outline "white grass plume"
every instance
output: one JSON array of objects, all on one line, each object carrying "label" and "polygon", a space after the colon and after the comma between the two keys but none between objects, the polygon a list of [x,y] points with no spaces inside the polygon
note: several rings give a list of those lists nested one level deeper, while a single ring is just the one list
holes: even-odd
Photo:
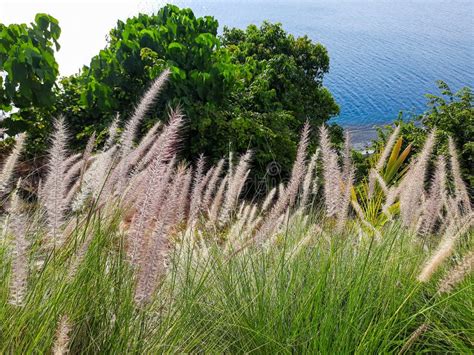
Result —
[{"label": "white grass plume", "polygon": [[202,204],[203,208],[207,211],[209,209],[211,200],[217,186],[217,183],[223,170],[224,163],[225,163],[224,159],[221,159],[217,164],[214,169],[211,177],[210,178],[204,193],[202,200]]},{"label": "white grass plume", "polygon": [[181,194],[182,177],[185,170],[179,169],[171,180],[170,185],[167,190],[167,195],[164,200],[163,207],[160,211],[154,229],[148,238],[143,239],[142,253],[139,261],[139,270],[135,296],[136,303],[141,306],[149,302],[157,286],[160,279],[165,275],[167,268],[167,261],[169,246],[169,237],[177,220],[180,192]]},{"label": "white grass plume", "polygon": [[161,133],[154,143],[150,148],[147,153],[139,163],[137,169],[140,170],[147,166],[159,155],[161,159],[165,160],[169,159],[176,154],[178,145],[180,141],[179,133],[184,123],[184,116],[180,107],[178,107],[169,111],[169,120],[167,124],[163,129]]},{"label": "white grass plume", "polygon": [[165,69],[152,83],[141,99],[130,119],[126,123],[121,139],[121,147],[123,156],[128,155],[132,149],[134,139],[135,139],[140,124],[148,112],[155,103],[161,90],[162,90],[171,73],[169,69]]},{"label": "white grass plume", "polygon": [[153,163],[147,168],[145,181],[146,185],[138,201],[137,211],[130,225],[128,240],[129,240],[128,255],[132,265],[137,262],[145,251],[145,241],[143,236],[151,226],[153,216],[157,215],[162,206],[163,201],[165,197],[166,189],[174,168],[175,159],[172,159],[170,163],[164,164],[158,156]]},{"label": "white grass plume", "polygon": [[11,187],[11,182],[13,175],[15,167],[22,152],[24,147],[24,143],[26,138],[26,134],[22,133],[16,139],[15,145],[12,151],[6,160],[2,168],[0,175],[0,194],[8,192]]},{"label": "white grass plume", "polygon": [[274,199],[277,192],[277,188],[275,187],[273,188],[272,188],[265,198],[262,204],[261,210],[262,214],[264,212],[266,212],[273,202]]},{"label": "white grass plume", "polygon": [[196,219],[199,213],[201,205],[202,199],[202,193],[204,188],[203,184],[204,178],[204,168],[205,160],[202,154],[198,160],[195,171],[193,185],[192,194],[191,192],[190,210],[189,221],[192,222]]},{"label": "white grass plume", "polygon": [[470,251],[472,252],[467,253],[455,267],[446,274],[444,278],[440,282],[438,288],[438,294],[450,293],[453,289],[467,277],[472,272],[474,265],[474,251]]},{"label": "white grass plume", "polygon": [[450,136],[448,142],[449,150],[451,167],[451,171],[453,176],[454,182],[456,202],[461,205],[461,213],[469,213],[472,209],[470,200],[468,192],[462,178],[460,166],[458,159],[458,154],[453,140]]},{"label": "white grass plume", "polygon": [[109,149],[95,156],[95,159],[85,173],[82,184],[79,186],[79,191],[77,192],[71,189],[66,198],[65,202],[67,206],[71,206],[72,211],[78,211],[85,203],[89,197],[98,198],[100,192],[104,185],[113,165],[113,160],[114,156],[117,151],[117,146],[114,146]]},{"label": "white grass plume", "polygon": [[53,346],[52,353],[55,355],[63,355],[68,353],[69,351],[71,326],[69,318],[67,315],[63,315],[58,323],[55,335],[55,340]]},{"label": "white grass plume", "polygon": [[341,196],[341,199],[337,216],[337,225],[336,229],[338,233],[342,232],[346,224],[348,217],[349,209],[351,201],[351,192],[353,187],[354,177],[355,173],[353,168],[351,168],[346,179],[343,193]]},{"label": "white grass plume", "polygon": [[59,242],[60,229],[64,221],[66,207],[64,198],[66,194],[65,169],[67,138],[67,134],[64,117],[60,116],[54,123],[55,131],[52,137],[52,145],[49,153],[48,172],[43,189],[44,189],[44,203],[48,225],[53,244]]},{"label": "white grass plume", "polygon": [[442,210],[446,192],[446,164],[443,156],[439,156],[437,162],[437,167],[433,178],[428,197],[424,204],[417,208],[422,208],[421,216],[417,228],[418,232],[423,235],[429,234],[432,230]]},{"label": "white grass plume", "polygon": [[249,173],[249,167],[252,154],[252,151],[247,151],[239,160],[239,162],[235,169],[235,171],[229,178],[229,182],[224,204],[221,214],[220,219],[221,223],[226,223],[230,218],[231,214],[237,205],[238,201],[247,177]]},{"label": "white grass plume", "polygon": [[473,224],[474,220],[474,214],[471,214],[463,218],[460,222],[460,227],[449,228],[439,245],[437,249],[430,259],[426,263],[419,275],[417,279],[421,282],[428,282],[433,274],[437,271],[438,267],[451,255],[458,240],[462,235],[469,231]]},{"label": "white grass plume", "polygon": [[411,167],[403,179],[400,194],[400,213],[402,221],[405,226],[412,226],[417,220],[419,206],[424,192],[424,187],[427,168],[435,142],[436,132],[434,129],[428,136],[422,149],[417,158],[415,163]]},{"label": "white grass plume", "polygon": [[114,145],[115,145],[115,141],[118,133],[119,115],[117,114],[108,128],[108,137],[103,148],[104,152],[105,151],[109,149]]},{"label": "white grass plume", "polygon": [[322,161],[324,185],[324,197],[326,209],[326,213],[328,217],[335,216],[338,210],[341,193],[340,184],[342,178],[338,162],[337,154],[331,146],[329,138],[329,134],[326,127],[323,124],[320,128],[320,146],[322,157]]},{"label": "white grass plume", "polygon": [[409,338],[403,346],[399,353],[399,354],[403,354],[407,352],[412,346],[429,328],[428,323],[424,323],[418,327],[410,336]]},{"label": "white grass plume", "polygon": [[211,204],[211,206],[209,212],[209,221],[212,225],[216,224],[218,219],[220,210],[221,210],[225,195],[225,192],[228,184],[229,176],[230,175],[226,175],[220,182],[217,191]]},{"label": "white grass plume", "polygon": [[306,172],[306,174],[303,183],[303,190],[300,205],[305,208],[308,202],[311,191],[311,185],[314,181],[313,176],[313,174],[315,174],[316,165],[319,155],[320,151],[319,147],[314,154],[312,156]]},{"label": "white grass plume", "polygon": [[26,222],[22,212],[21,200],[18,194],[18,189],[21,183],[20,179],[16,189],[12,195],[10,205],[8,209],[8,230],[13,236],[13,247],[11,273],[11,278],[9,288],[9,303],[16,306],[23,306],[27,288],[28,266],[28,258],[27,256],[29,244],[26,238],[25,231],[25,224]]}]

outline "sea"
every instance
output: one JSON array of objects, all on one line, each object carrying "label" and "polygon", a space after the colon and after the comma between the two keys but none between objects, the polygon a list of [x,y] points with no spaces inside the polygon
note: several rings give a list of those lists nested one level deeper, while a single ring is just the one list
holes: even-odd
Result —
[{"label": "sea", "polygon": [[[474,87],[474,1],[384,0],[251,0],[180,0],[171,2],[183,7],[191,7],[197,16],[212,15],[219,21],[221,32],[224,26],[245,28],[250,24],[260,24],[264,21],[279,22],[286,31],[296,36],[308,35],[314,42],[319,42],[327,48],[330,58],[330,72],[324,77],[324,84],[331,91],[340,107],[340,115],[330,120],[354,132],[355,144],[367,141],[374,133],[374,127],[392,122],[402,110],[407,117],[424,112],[427,108],[426,93],[439,94],[436,81],[444,80],[454,92],[465,86]],[[162,3],[156,1],[153,6],[157,9]]]}]

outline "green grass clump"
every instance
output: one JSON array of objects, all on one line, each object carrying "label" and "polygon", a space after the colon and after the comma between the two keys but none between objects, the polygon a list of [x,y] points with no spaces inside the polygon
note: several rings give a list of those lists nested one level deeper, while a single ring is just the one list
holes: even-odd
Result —
[{"label": "green grass clump", "polygon": [[[29,264],[28,290],[24,305],[20,307],[8,304],[8,288],[11,272],[6,242],[0,248],[0,353],[48,352],[52,349],[59,320],[63,315],[67,315],[71,324],[69,348],[71,352],[107,353],[244,352],[271,353],[390,353],[400,351],[413,331],[424,323],[429,327],[412,345],[410,351],[469,353],[472,349],[474,324],[470,296],[473,290],[472,276],[465,279],[450,294],[437,295],[437,276],[431,283],[422,284],[415,280],[428,254],[414,236],[393,223],[382,231],[383,240],[360,235],[350,228],[339,234],[332,234],[328,231],[315,233],[303,248],[295,248],[309,230],[297,221],[277,236],[277,241],[262,247],[252,247],[232,257],[222,253],[222,248],[209,242],[191,248],[184,237],[171,254],[167,274],[162,280],[153,302],[143,307],[135,306],[133,272],[125,257],[124,236],[120,231],[118,217],[106,220],[93,216],[88,223],[76,227],[67,246],[58,251],[43,255],[41,246],[32,249],[29,261],[42,259],[42,264]],[[82,244],[89,235],[90,243],[82,262],[71,277],[71,271]],[[470,239],[466,239],[461,249],[470,247]]]}]

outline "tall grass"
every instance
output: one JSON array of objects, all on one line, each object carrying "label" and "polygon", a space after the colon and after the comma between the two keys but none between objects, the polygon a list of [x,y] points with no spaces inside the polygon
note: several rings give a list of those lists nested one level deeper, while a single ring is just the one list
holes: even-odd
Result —
[{"label": "tall grass", "polygon": [[[392,160],[396,135],[381,153],[368,183],[385,187],[367,194],[367,199],[380,199],[378,214],[387,214],[386,223],[378,226],[366,218],[367,212],[354,193],[353,167],[347,149],[342,159],[331,145],[325,128],[321,127],[321,160],[317,152],[308,158],[309,124],[305,125],[290,181],[278,189],[272,189],[262,201],[241,197],[251,165],[251,151],[234,161],[232,156],[210,167],[202,156],[195,167],[179,162],[180,130],[186,120],[179,109],[170,110],[168,123],[162,128],[156,126],[138,143],[135,137],[139,125],[165,83],[167,71],[150,87],[117,140],[116,121],[110,129],[110,139],[102,149],[93,153],[94,138],[82,156],[67,156],[67,129],[59,119],[50,152],[49,172],[35,202],[21,198],[22,182],[16,190],[10,187],[21,146],[14,149],[2,176],[4,209],[0,243],[0,353],[50,352],[133,353],[216,352],[302,353],[471,352],[474,341],[472,309],[472,210],[459,175],[455,148],[451,146],[449,160],[439,157],[431,179],[431,150],[436,138],[433,132],[423,152],[400,181],[385,181],[381,173]],[[317,165],[322,164],[322,179],[317,173]]]}]

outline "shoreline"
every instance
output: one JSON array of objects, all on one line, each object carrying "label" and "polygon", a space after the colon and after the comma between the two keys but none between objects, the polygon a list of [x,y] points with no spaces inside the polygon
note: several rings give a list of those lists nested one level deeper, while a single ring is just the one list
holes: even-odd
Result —
[{"label": "shoreline", "polygon": [[377,138],[377,132],[376,128],[379,126],[375,126],[342,126],[343,129],[350,134],[351,144],[352,148],[360,152],[367,154],[371,154],[374,150],[368,149],[372,141]]}]

